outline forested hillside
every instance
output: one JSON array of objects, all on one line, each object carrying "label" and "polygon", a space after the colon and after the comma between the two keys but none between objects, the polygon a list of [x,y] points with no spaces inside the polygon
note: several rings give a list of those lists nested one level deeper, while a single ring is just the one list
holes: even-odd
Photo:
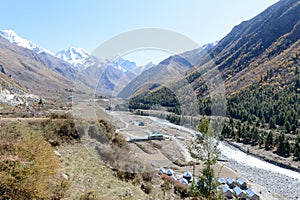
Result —
[{"label": "forested hillside", "polygon": [[[199,107],[197,111],[199,115],[212,115],[212,106],[211,91],[214,84],[208,85],[206,80],[214,80],[215,72],[221,74],[226,92],[227,117],[231,120],[226,123],[221,137],[255,146],[258,145],[262,148],[273,151],[279,155],[285,157],[293,156],[294,160],[299,160],[299,135],[300,125],[299,121],[300,105],[300,53],[300,2],[293,0],[280,1],[252,19],[244,22],[233,28],[233,30],[205,55],[199,58],[199,63],[187,72],[184,80],[173,80],[178,89],[181,82],[187,82],[197,95],[199,103]],[[181,115],[180,104],[175,95],[161,84],[152,89],[148,87],[138,90],[139,95],[134,95],[129,104],[131,109],[151,109],[156,103],[167,108],[165,110],[174,112],[166,118],[172,122],[179,124],[188,119]]]}]

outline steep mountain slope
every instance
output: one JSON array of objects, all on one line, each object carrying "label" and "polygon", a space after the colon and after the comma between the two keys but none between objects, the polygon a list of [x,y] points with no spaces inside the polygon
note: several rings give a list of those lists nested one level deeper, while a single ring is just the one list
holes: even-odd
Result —
[{"label": "steep mountain slope", "polygon": [[142,92],[142,90],[147,89],[149,85],[154,84],[163,84],[165,83],[179,80],[185,77],[185,74],[193,68],[193,66],[199,63],[199,58],[203,57],[207,52],[209,50],[219,43],[217,42],[207,44],[197,49],[191,50],[178,55],[171,56],[161,62],[156,66],[150,63],[150,67],[142,72],[142,73],[131,82],[120,92],[119,97],[127,98],[134,94],[136,90],[137,91]]},{"label": "steep mountain slope", "polygon": [[31,41],[25,39],[21,37],[14,31],[9,29],[10,30],[4,30],[0,31],[0,36],[5,39],[12,43],[17,45],[31,50],[37,53],[43,53],[41,52],[47,53],[53,55],[53,53],[48,50],[45,49],[38,46],[38,45]]},{"label": "steep mountain slope", "polygon": [[[299,56],[300,30],[300,1],[294,0],[281,0],[257,16],[250,20],[242,22],[240,25],[235,26],[231,32],[214,46],[209,49],[207,53],[200,53],[197,49],[186,53],[182,54],[184,58],[194,65],[188,72],[184,79],[188,81],[191,87],[201,96],[207,95],[209,89],[205,83],[209,80],[214,80],[216,74],[221,75],[225,84],[225,88],[228,94],[235,93],[255,83],[272,86],[277,90],[283,88],[285,85],[294,84],[296,80],[295,77],[296,73],[299,68]],[[130,95],[137,89],[139,85],[132,86],[135,82],[134,81],[126,87],[127,93]],[[128,97],[122,90],[121,97]],[[141,74],[141,80],[145,79],[144,74]],[[148,72],[148,76],[156,76]],[[150,79],[154,81],[155,77],[146,79]],[[132,91],[127,89],[131,87]],[[139,80],[138,76],[135,80]],[[178,80],[173,81],[178,82]]]},{"label": "steep mountain slope", "polygon": [[134,62],[126,60],[122,58],[119,58],[112,63],[117,67],[121,68],[128,71],[132,71],[133,72],[138,66]]},{"label": "steep mountain slope", "polygon": [[183,78],[185,75],[193,66],[199,62],[199,59],[207,53],[207,51],[214,47],[218,42],[215,42],[204,45],[200,48],[177,55],[171,56],[161,62],[157,65],[152,66],[147,70],[144,71],[129,84],[120,92],[119,97],[127,98],[134,94],[136,91],[140,91],[148,87],[146,86],[154,83],[161,84],[178,80]]},{"label": "steep mountain slope", "polygon": [[[226,116],[230,119],[225,124],[222,131],[216,129],[216,133],[220,132],[220,137],[228,140],[237,142],[245,151],[250,152],[272,163],[299,171],[300,165],[300,138],[299,133],[300,129],[299,118],[300,108],[299,104],[300,96],[300,0],[281,0],[254,18],[237,26],[214,47],[197,59],[197,51],[187,52],[197,63],[182,80],[174,80],[173,84],[177,84],[177,88],[182,89],[182,83],[184,82],[191,86],[198,96],[196,97],[189,94],[178,95],[174,97],[175,92],[161,85],[155,87],[151,85],[140,89],[133,93],[129,102],[129,109],[141,109],[162,108],[154,105],[159,104],[165,110],[172,112],[167,114],[166,119],[174,123],[180,124],[185,122],[190,124],[191,114],[185,115],[181,109],[186,103],[176,102],[179,98],[183,99],[194,98],[198,104],[195,108],[188,105],[190,110],[195,111],[196,116],[224,116],[222,112],[216,112],[220,108],[226,107]],[[225,88],[226,92],[223,99],[214,94],[220,91]],[[222,76],[223,80],[217,82],[216,76]],[[195,126],[200,120],[195,118]]]},{"label": "steep mountain slope", "polygon": [[[280,73],[277,69],[284,66],[277,65],[282,56],[286,59],[292,55],[291,52],[297,52],[300,35],[300,2],[296,0],[282,0],[267,9],[262,13],[250,20],[243,22],[239,25],[233,28],[233,30],[214,47],[208,52],[209,56],[204,57],[199,60],[199,70],[203,66],[210,65],[212,69],[219,70],[223,75],[227,88],[228,92],[234,92],[246,87],[255,82],[258,82],[265,74],[272,69],[278,72],[271,74],[276,76]],[[291,76],[285,76],[285,72],[280,70],[282,77],[286,77],[284,84],[288,84],[292,78]],[[192,84],[198,89],[197,86],[201,80],[200,76],[195,76]],[[294,70],[296,66],[289,66],[292,68],[284,71]],[[294,62],[298,59],[296,54],[295,56]],[[208,63],[213,60],[214,64]]]},{"label": "steep mountain slope", "polygon": [[[45,61],[47,58],[42,56],[54,56],[43,54],[38,54],[31,50],[15,45],[0,37],[0,63],[2,70],[1,75],[5,77],[21,87],[26,88],[30,92],[45,98],[54,99],[67,98],[67,93],[65,90],[73,89],[73,82],[55,71],[55,61],[59,65],[61,64],[59,60],[52,59],[53,61],[49,60]],[[86,87],[81,87],[82,91],[88,91]]]},{"label": "steep mountain slope", "polygon": [[149,69],[155,66],[155,64],[151,62],[147,63],[146,65],[138,66],[134,71],[135,74],[139,75],[144,71]]},{"label": "steep mountain slope", "polygon": [[5,39],[11,43],[24,48],[31,50],[37,54],[36,59],[43,63],[49,68],[59,73],[63,76],[69,79],[74,80],[76,72],[76,68],[75,70],[69,63],[62,60],[54,56],[54,54],[48,50],[38,46],[38,45],[31,41],[23,38],[18,35],[15,31],[11,30],[2,30],[4,31],[0,31],[0,37],[4,38]]},{"label": "steep mountain slope", "polygon": [[76,79],[80,81],[89,87],[93,89],[102,95],[114,96],[120,92],[132,79],[136,77],[136,74],[131,71],[126,69],[125,66],[120,65],[106,59],[101,59],[91,56],[90,56],[81,67],[76,75]]},{"label": "steep mountain slope", "polygon": [[62,59],[72,65],[76,71],[76,75],[75,79],[80,81],[90,88],[96,91],[102,95],[114,96],[120,92],[137,74],[135,70],[138,69],[137,65],[133,62],[120,58],[113,61],[107,59],[103,59],[97,58],[89,54],[88,52],[81,48],[76,48],[72,47],[61,51],[56,54],[57,57]]},{"label": "steep mountain slope", "polygon": [[44,53],[39,53],[38,55],[41,60],[48,68],[53,70],[55,71],[64,77],[70,79],[70,80],[74,80],[76,76],[78,69],[75,68],[67,62],[63,61],[63,60],[56,57],[50,54],[46,53],[42,52]]},{"label": "steep mountain slope", "polygon": [[[135,63],[120,58],[115,61],[111,61],[106,59],[99,59],[94,57],[82,48],[77,48],[73,47],[60,51],[55,55],[49,51],[40,47],[33,42],[23,38],[18,35],[12,30],[4,30],[0,32],[0,37],[17,46],[21,47],[19,51],[14,52],[20,56],[24,56],[29,59],[34,59],[34,61],[45,66],[52,71],[52,70],[58,73],[62,76],[72,81],[82,82],[85,85],[91,89],[94,90],[103,95],[111,95],[117,93],[136,76],[136,72],[133,71],[137,69],[137,67]],[[75,84],[81,90],[82,85]],[[28,54],[31,50],[30,57]],[[69,87],[68,91],[71,91]]]},{"label": "steep mountain slope", "polygon": [[[206,54],[201,54],[196,50],[185,53],[185,57],[191,62],[196,64],[185,75],[181,80],[175,79],[173,82],[172,88],[165,84],[163,77],[159,77],[162,82],[151,82],[161,84],[156,86],[154,91],[153,86],[139,87],[143,82],[138,85],[129,85],[132,89],[124,97],[131,96],[135,108],[139,108],[139,104],[145,107],[150,106],[145,105],[145,97],[148,98],[146,103],[153,102],[163,96],[166,86],[170,89],[176,88],[183,90],[190,88],[197,94],[199,103],[198,110],[201,115],[212,115],[212,103],[209,95],[214,96],[214,92],[222,94],[224,104],[226,95],[228,103],[233,101],[237,104],[233,112],[231,105],[227,105],[227,110],[230,117],[240,120],[246,120],[250,119],[250,125],[253,121],[260,120],[259,123],[269,123],[269,114],[254,116],[253,111],[250,112],[246,111],[250,106],[258,103],[252,98],[241,98],[243,102],[234,101],[235,96],[251,86],[253,91],[258,89],[260,95],[271,91],[275,94],[282,94],[282,89],[291,90],[288,98],[292,99],[299,94],[300,84],[300,1],[290,0],[283,0],[275,4],[251,20],[244,22],[237,26],[224,38]],[[178,97],[187,99],[190,97],[197,98],[189,92]],[[294,101],[290,100],[285,103],[292,107]],[[291,115],[291,111],[285,110],[284,116]],[[165,105],[170,102],[160,102],[160,105]],[[295,128],[300,124],[294,123]],[[144,80],[143,73],[140,80]],[[147,78],[155,81],[155,77],[151,78]],[[253,102],[244,102],[247,99]],[[265,104],[270,104],[271,100]],[[293,116],[298,119],[296,114]],[[225,90],[226,94],[221,92]],[[277,124],[279,127],[283,124]],[[135,80],[139,80],[138,76]],[[175,105],[178,107],[183,105]]]},{"label": "steep mountain slope", "polygon": [[178,55],[174,55],[176,56],[172,56],[165,60],[161,62],[157,65],[145,71],[136,78],[131,82],[120,92],[118,96],[124,98],[130,97],[136,91],[141,87],[148,84],[153,83],[161,84],[166,82],[173,81],[175,77],[179,78],[183,76],[185,72],[189,70],[192,66],[189,62],[182,57]]}]

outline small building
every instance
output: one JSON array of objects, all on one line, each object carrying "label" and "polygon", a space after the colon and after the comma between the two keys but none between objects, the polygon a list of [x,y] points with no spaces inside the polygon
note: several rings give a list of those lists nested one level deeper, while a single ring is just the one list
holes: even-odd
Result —
[{"label": "small building", "polygon": [[150,140],[163,140],[164,138],[163,134],[159,133],[153,133],[149,135],[148,138]]},{"label": "small building", "polygon": [[193,181],[192,180],[192,173],[188,171],[186,171],[185,173],[184,171],[183,178],[185,179],[189,182]]},{"label": "small building", "polygon": [[225,185],[226,183],[225,179],[221,177],[218,177],[217,180],[219,184],[221,184]]},{"label": "small building", "polygon": [[184,178],[180,178],[179,181],[181,183],[185,185],[188,185],[189,182],[187,182],[189,181]]},{"label": "small building", "polygon": [[229,189],[227,185],[222,185],[221,187],[224,197],[226,197],[228,199],[232,199],[233,197],[233,192]]},{"label": "small building", "polygon": [[243,179],[239,178],[236,180],[237,186],[238,186],[242,189],[246,190],[247,188],[247,184]]},{"label": "small building", "polygon": [[162,167],[160,168],[158,169],[160,170],[158,170],[160,174],[165,174],[166,170]]},{"label": "small building", "polygon": [[250,200],[259,200],[260,199],[259,195],[258,195],[251,189],[249,187],[246,191],[246,193],[248,196]]},{"label": "small building", "polygon": [[230,188],[234,188],[235,184],[235,181],[230,177],[228,177],[226,181],[227,184]]},{"label": "small building", "polygon": [[147,138],[149,137],[133,137],[131,138],[130,138],[129,142],[142,142],[150,140]]},{"label": "small building", "polygon": [[172,169],[167,169],[166,171],[165,169],[165,174],[169,176],[173,176],[174,173]]},{"label": "small building", "polygon": [[247,196],[242,189],[237,186],[233,188],[234,195],[239,199],[244,200],[248,199],[247,198]]},{"label": "small building", "polygon": [[139,123],[138,121],[138,126],[144,126],[146,124],[142,121],[140,121]]}]

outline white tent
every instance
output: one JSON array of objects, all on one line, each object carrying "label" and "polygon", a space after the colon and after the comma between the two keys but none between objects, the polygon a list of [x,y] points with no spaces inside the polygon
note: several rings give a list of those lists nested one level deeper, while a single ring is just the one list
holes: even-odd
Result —
[{"label": "white tent", "polygon": [[184,178],[180,178],[179,181],[181,183],[185,185],[188,185],[188,181]]},{"label": "white tent", "polygon": [[192,176],[191,172],[187,171],[185,173],[184,171],[183,177],[187,177],[191,178]]},{"label": "white tent", "polygon": [[165,169],[161,167],[162,168],[159,168],[158,172],[159,170],[159,173],[165,174],[166,172],[166,170]]},{"label": "white tent", "polygon": [[172,176],[174,172],[173,171],[172,169],[167,169],[166,171],[165,169],[165,174],[170,175],[168,176]]},{"label": "white tent", "polygon": [[184,171],[183,178],[185,178],[189,183],[191,181],[192,177],[192,173],[188,171],[186,171],[185,173]]}]

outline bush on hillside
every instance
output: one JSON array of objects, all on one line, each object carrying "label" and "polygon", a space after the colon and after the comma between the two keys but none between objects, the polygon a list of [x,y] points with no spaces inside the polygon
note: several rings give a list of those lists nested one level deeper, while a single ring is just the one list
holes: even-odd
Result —
[{"label": "bush on hillside", "polygon": [[[45,140],[42,134],[38,131],[29,129],[23,125],[17,124],[10,124],[2,127],[0,142],[0,193],[1,199],[55,199],[60,198],[63,194],[61,186],[62,180],[59,175],[60,165],[60,160],[53,152],[51,145],[47,142]],[[10,133],[15,133],[11,135]]]}]

